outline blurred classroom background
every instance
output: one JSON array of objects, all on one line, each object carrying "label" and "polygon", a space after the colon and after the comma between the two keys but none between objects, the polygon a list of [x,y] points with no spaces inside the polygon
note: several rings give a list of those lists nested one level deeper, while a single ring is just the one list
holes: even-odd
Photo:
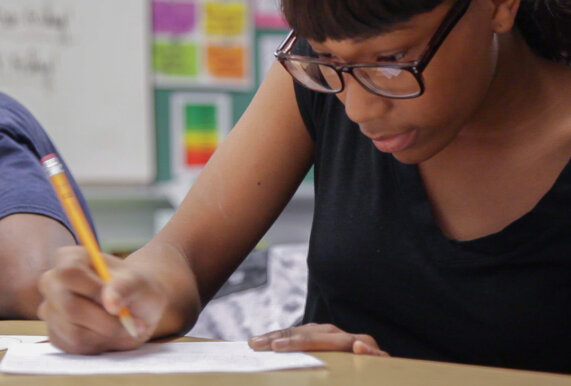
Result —
[{"label": "blurred classroom background", "polygon": [[[265,73],[273,61],[273,52],[288,30],[279,12],[278,0],[1,0],[0,9],[0,90],[16,98],[31,110],[49,133],[84,191],[94,218],[100,243],[105,252],[124,255],[142,246],[166,223],[192,184],[203,165],[246,108]],[[261,292],[271,273],[268,265],[273,252],[280,264],[287,264],[301,283],[284,314],[280,304],[275,317],[288,324],[300,315],[304,299],[306,243],[309,237],[313,206],[312,176],[310,172],[284,212],[262,240],[246,266],[232,278],[221,292],[257,287]],[[221,333],[212,337],[233,338],[241,335],[225,335]],[[261,324],[259,333],[271,326]],[[283,277],[285,283],[294,279]]]},{"label": "blurred classroom background", "polygon": [[[287,27],[279,13],[278,0],[1,0],[0,10],[0,89],[18,99],[32,111],[50,134],[85,192],[94,216],[102,248],[107,252],[124,253],[140,247],[166,222],[212,152],[242,114],[273,59],[273,51],[285,34]],[[312,178],[309,174],[284,214],[263,240],[263,245],[307,241],[313,203]]]}]

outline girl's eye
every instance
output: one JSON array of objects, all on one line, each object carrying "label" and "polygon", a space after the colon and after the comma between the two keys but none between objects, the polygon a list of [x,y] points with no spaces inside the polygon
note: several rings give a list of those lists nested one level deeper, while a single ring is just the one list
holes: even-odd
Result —
[{"label": "girl's eye", "polygon": [[382,56],[377,58],[377,61],[382,62],[396,62],[401,61],[406,57],[407,51],[406,51],[387,56]]},{"label": "girl's eye", "polygon": [[332,60],[333,59],[333,55],[330,54],[321,53],[317,54],[317,56],[320,60],[321,59]]}]

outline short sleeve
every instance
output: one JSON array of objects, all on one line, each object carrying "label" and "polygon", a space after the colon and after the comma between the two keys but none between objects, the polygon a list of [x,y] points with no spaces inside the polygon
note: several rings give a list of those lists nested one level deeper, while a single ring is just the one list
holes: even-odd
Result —
[{"label": "short sleeve", "polygon": [[[314,100],[313,96],[314,92],[310,90],[293,80],[296,98],[300,113],[308,131],[314,141],[316,137],[316,133],[315,126],[312,114],[312,108],[314,105]],[[311,49],[306,40],[298,39],[294,47],[293,52],[294,54],[304,56],[310,56]]]},{"label": "short sleeve", "polygon": [[[332,110],[341,108],[341,104],[336,95],[332,94],[320,93],[309,89],[294,81],[295,93],[299,110],[308,131],[314,141],[319,141],[320,133],[323,129],[323,122],[327,121],[327,116]],[[292,52],[297,55],[306,56],[315,56],[308,42],[304,39],[298,39],[294,47]]]},{"label": "short sleeve", "polygon": [[[27,213],[43,215],[60,222],[75,235],[68,221],[48,178],[45,174],[40,159],[49,154],[60,154],[41,125],[29,111],[17,101],[0,91],[0,219],[9,215],[17,213]],[[60,155],[60,159],[69,179],[70,183],[79,201],[94,232],[95,228],[86,201],[65,162]]]},{"label": "short sleeve", "polygon": [[58,200],[45,174],[39,161],[34,155],[24,144],[16,142],[16,140],[0,130],[0,198],[0,219],[9,215],[17,213],[28,213],[44,215],[59,221],[69,229],[69,225]]}]

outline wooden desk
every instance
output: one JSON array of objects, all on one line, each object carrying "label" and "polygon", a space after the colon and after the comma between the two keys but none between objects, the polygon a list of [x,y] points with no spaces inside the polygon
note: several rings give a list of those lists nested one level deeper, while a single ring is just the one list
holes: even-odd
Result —
[{"label": "wooden desk", "polygon": [[[321,385],[335,386],[388,385],[403,386],[416,385],[429,386],[433,385],[444,386],[498,385],[509,386],[571,386],[571,376],[494,368],[405,359],[359,356],[346,353],[317,353],[313,355],[326,362],[327,368],[323,369],[277,371],[257,373],[236,373],[170,374],[155,375],[147,374],[83,376],[44,376],[0,374],[0,385],[9,385],[84,386],[117,384],[138,386],[202,385],[208,386],[233,385],[247,385],[298,386]],[[33,321],[0,321],[0,334],[29,335],[46,335],[45,325],[41,322]],[[179,338],[179,340],[192,340],[192,338]],[[0,358],[4,356],[4,351],[0,351]]]}]

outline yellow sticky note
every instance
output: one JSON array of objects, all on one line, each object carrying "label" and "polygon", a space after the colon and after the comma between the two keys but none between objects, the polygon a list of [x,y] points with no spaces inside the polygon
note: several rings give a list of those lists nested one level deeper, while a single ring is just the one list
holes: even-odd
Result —
[{"label": "yellow sticky note", "polygon": [[247,27],[247,8],[245,2],[207,2],[205,5],[205,25],[206,33],[212,35],[234,36],[242,34]]}]

